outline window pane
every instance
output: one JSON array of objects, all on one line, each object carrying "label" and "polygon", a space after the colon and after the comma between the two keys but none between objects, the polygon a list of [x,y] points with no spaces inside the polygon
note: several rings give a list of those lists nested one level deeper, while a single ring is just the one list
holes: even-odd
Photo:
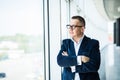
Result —
[{"label": "window pane", "polygon": [[42,15],[43,7],[42,9],[43,4],[42,0],[0,0],[0,40],[0,79],[2,75],[3,76],[2,78],[6,80],[43,80],[44,72],[44,64],[43,39],[43,24]]}]

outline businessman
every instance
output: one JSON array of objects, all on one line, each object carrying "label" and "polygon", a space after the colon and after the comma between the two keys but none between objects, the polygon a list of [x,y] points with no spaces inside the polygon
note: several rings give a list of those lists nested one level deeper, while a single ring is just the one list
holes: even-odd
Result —
[{"label": "businessman", "polygon": [[95,39],[92,39],[88,37],[84,34],[85,28],[85,19],[83,17],[79,16],[73,16],[71,19],[70,24],[66,25],[67,28],[71,37],[70,39],[65,39],[62,41],[61,48],[57,56],[57,62],[60,67],[63,67],[62,78],[62,80],[100,80],[98,72],[100,65],[100,54],[99,45],[99,41]]}]

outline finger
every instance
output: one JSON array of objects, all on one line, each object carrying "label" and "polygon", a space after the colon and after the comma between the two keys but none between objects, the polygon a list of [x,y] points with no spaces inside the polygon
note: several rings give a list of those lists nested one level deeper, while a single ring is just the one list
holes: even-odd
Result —
[{"label": "finger", "polygon": [[64,55],[68,56],[68,53],[64,51],[63,50]]},{"label": "finger", "polygon": [[66,56],[64,55],[66,54],[62,53],[63,56]]}]

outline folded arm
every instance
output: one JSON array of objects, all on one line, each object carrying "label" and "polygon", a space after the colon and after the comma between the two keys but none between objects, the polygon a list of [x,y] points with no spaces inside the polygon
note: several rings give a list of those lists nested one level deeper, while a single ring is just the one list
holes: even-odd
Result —
[{"label": "folded arm", "polygon": [[[99,43],[97,40],[95,44],[94,42],[94,46],[93,44],[91,49],[89,50],[91,51],[85,51],[87,52],[82,55],[74,56],[69,56],[69,54],[68,54],[64,44],[61,46],[61,49],[57,57],[57,61],[59,66],[64,67],[68,67],[75,66],[75,72],[83,73],[90,72],[97,72],[99,68],[100,64],[100,54],[99,47]],[[80,59],[81,63],[82,62],[80,66],[78,63],[78,56],[82,57]]]}]

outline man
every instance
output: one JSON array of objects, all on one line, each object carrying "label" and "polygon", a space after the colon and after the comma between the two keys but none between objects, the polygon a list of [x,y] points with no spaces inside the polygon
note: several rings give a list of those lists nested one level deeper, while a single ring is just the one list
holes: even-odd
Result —
[{"label": "man", "polygon": [[71,19],[70,24],[66,26],[68,27],[69,33],[71,37],[71,39],[64,39],[62,42],[61,48],[58,55],[57,56],[57,62],[59,66],[63,67],[62,80],[100,80],[99,76],[98,71],[100,64],[100,57],[99,42],[97,40],[93,39],[92,39],[88,37],[84,34],[85,28],[85,21],[83,17],[79,16],[73,16]]}]

